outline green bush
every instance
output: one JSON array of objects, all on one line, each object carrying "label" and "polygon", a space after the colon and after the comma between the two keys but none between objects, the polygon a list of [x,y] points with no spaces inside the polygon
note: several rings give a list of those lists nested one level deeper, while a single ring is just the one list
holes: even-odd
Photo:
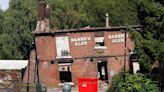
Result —
[{"label": "green bush", "polygon": [[154,83],[151,79],[147,78],[147,76],[143,74],[135,74],[137,75],[130,74],[126,73],[128,74],[125,74],[125,83],[124,81],[123,74],[120,74],[116,75],[112,78],[112,82],[110,83],[112,83],[109,89],[109,92],[158,92],[159,88],[158,90],[158,85]]}]

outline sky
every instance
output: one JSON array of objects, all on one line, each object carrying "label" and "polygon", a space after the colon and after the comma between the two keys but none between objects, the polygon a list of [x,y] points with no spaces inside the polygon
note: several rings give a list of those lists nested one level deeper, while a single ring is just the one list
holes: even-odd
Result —
[{"label": "sky", "polygon": [[8,8],[8,4],[9,0],[0,0],[0,7],[2,10],[6,10]]}]

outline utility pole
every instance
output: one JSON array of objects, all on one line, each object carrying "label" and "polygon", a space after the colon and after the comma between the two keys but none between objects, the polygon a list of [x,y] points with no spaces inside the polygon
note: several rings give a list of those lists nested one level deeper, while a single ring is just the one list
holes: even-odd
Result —
[{"label": "utility pole", "polygon": [[127,30],[126,28],[124,34],[125,32],[124,41],[125,39],[124,49],[124,75],[123,73],[124,80],[124,84],[125,82],[125,78],[126,66],[126,55],[127,43],[126,44],[127,40],[126,38],[127,34]]}]

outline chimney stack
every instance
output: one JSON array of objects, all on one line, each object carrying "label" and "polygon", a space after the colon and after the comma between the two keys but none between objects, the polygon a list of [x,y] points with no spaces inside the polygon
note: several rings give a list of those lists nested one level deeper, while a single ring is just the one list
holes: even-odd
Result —
[{"label": "chimney stack", "polygon": [[39,21],[44,20],[45,16],[45,9],[46,5],[44,0],[39,0],[39,7],[38,16],[38,20],[41,20]]},{"label": "chimney stack", "polygon": [[39,5],[38,9],[39,7],[38,12],[38,19],[35,31],[44,31],[48,32],[49,30],[49,23],[50,11],[50,7],[47,5],[46,4],[44,0],[39,0]]},{"label": "chimney stack", "polygon": [[109,15],[110,14],[106,13],[106,27],[110,27],[109,24]]}]

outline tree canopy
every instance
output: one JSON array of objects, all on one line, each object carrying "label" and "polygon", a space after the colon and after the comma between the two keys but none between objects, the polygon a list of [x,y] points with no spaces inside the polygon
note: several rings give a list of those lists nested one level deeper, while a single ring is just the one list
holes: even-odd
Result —
[{"label": "tree canopy", "polygon": [[137,0],[136,3],[138,10],[139,13],[138,14],[140,22],[143,26],[143,30],[141,33],[133,31],[133,35],[135,43],[135,48],[137,51],[140,63],[141,63],[142,68],[142,72],[145,72],[145,70],[148,72],[150,72],[151,68],[151,64],[155,61],[157,61],[164,62],[164,6],[159,3],[152,0]]},{"label": "tree canopy", "polygon": [[2,22],[1,21],[2,28],[0,31],[1,32],[0,37],[1,37],[0,46],[0,58],[3,59],[20,59],[27,58],[31,45],[32,38],[31,31],[35,29],[36,19],[37,12],[33,9],[36,9],[36,1],[30,2],[27,0],[21,1],[23,0],[10,0],[9,8],[5,11],[3,12],[3,16],[4,18]]},{"label": "tree canopy", "polygon": [[[137,10],[134,4],[134,3],[129,0],[48,0],[49,3],[52,9],[51,17],[51,21],[52,27],[58,28],[61,29],[76,28],[88,26],[105,26],[105,14],[108,13],[109,13],[110,20],[110,24],[114,26],[123,25],[127,25],[138,24],[139,22],[137,15]],[[130,13],[127,11],[128,9],[130,12]]]}]

